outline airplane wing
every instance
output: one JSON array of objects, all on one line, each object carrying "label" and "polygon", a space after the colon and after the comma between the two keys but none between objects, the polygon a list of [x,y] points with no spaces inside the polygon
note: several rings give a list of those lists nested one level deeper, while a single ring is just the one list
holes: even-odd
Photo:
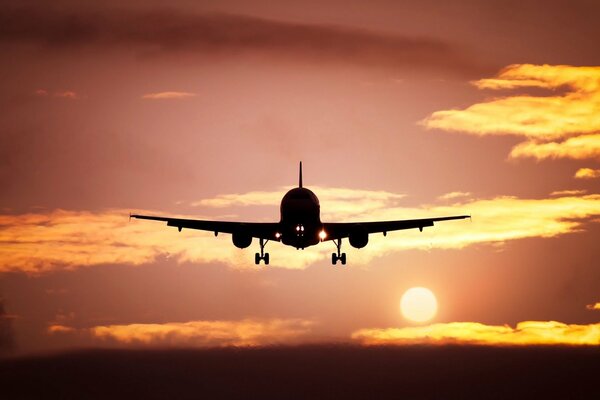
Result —
[{"label": "airplane wing", "polygon": [[244,233],[256,238],[270,240],[280,240],[274,235],[278,232],[279,223],[257,223],[237,222],[217,221],[171,218],[167,217],[140,215],[134,214],[130,218],[160,221],[167,223],[167,226],[177,227],[180,232],[182,228],[209,231],[216,233],[214,234],[223,233]]},{"label": "airplane wing", "polygon": [[455,216],[422,219],[402,220],[391,221],[369,222],[332,223],[324,223],[324,229],[327,234],[327,240],[332,240],[344,238],[349,236],[351,232],[358,230],[366,231],[366,233],[377,233],[381,232],[385,234],[391,231],[417,228],[422,231],[423,228],[433,226],[435,222],[471,218],[467,215]]}]

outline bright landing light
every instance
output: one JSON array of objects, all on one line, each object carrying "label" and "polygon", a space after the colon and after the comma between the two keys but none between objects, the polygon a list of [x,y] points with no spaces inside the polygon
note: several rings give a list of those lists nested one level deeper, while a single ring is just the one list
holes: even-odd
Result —
[{"label": "bright landing light", "polygon": [[400,310],[405,318],[417,322],[424,322],[433,318],[437,311],[437,301],[435,296],[429,289],[421,287],[415,287],[406,291],[403,295],[400,302]]}]

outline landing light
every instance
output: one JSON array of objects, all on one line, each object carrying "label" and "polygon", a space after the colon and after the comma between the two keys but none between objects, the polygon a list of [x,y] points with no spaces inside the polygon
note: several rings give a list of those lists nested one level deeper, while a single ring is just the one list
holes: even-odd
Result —
[{"label": "landing light", "polygon": [[281,233],[277,232],[276,231],[275,236],[278,240],[281,236]]},{"label": "landing light", "polygon": [[319,238],[322,240],[326,239],[327,235],[327,234],[323,229],[319,234]]}]

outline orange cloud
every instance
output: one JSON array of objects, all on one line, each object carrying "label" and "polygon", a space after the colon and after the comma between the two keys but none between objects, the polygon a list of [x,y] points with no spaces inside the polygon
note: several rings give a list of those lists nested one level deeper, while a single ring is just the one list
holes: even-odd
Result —
[{"label": "orange cloud", "polygon": [[480,89],[508,89],[541,88],[551,90],[559,93],[548,96],[537,96],[526,94],[519,94],[496,98],[472,105],[464,109],[445,110],[436,112],[421,122],[425,127],[478,135],[512,135],[526,137],[527,141],[516,146],[511,153],[511,157],[558,158],[570,158],[579,159],[600,157],[600,110],[600,67],[581,67],[562,65],[542,65],[519,64],[509,66],[500,72],[497,77],[472,82]]},{"label": "orange cloud", "polygon": [[314,323],[311,321],[299,319],[278,319],[260,320],[247,319],[238,321],[206,321],[172,322],[160,324],[137,324],[96,326],[87,330],[95,339],[108,340],[128,344],[157,345],[175,345],[209,347],[226,346],[258,346],[299,342],[309,333]]},{"label": "orange cloud", "polygon": [[79,95],[76,92],[72,91],[61,91],[63,92],[58,92],[54,93],[55,98],[56,97],[65,98],[73,100],[79,99]]},{"label": "orange cloud", "polygon": [[600,169],[582,168],[581,168],[576,171],[575,178],[580,179],[590,179],[599,178],[600,176]]},{"label": "orange cloud", "polygon": [[[14,215],[0,215],[0,272],[15,271],[37,274],[55,270],[105,264],[127,264],[138,265],[152,262],[159,257],[171,257],[180,262],[208,263],[216,262],[242,269],[255,269],[252,254],[258,246],[241,251],[232,245],[230,235],[219,235],[216,239],[212,233],[184,229],[182,233],[162,223],[136,220],[128,222],[128,210],[113,210],[90,212],[56,210],[51,212]],[[367,264],[375,257],[409,249],[457,249],[472,245],[485,243],[500,244],[506,241],[535,237],[553,237],[583,230],[585,223],[600,217],[600,195],[572,195],[542,199],[522,199],[514,197],[498,197],[490,199],[472,199],[449,205],[430,205],[419,207],[405,207],[398,204],[399,195],[387,196],[375,191],[371,201],[369,191],[357,191],[367,200],[363,202],[349,194],[346,202],[335,196],[322,201],[322,221],[410,219],[462,214],[473,214],[473,221],[452,221],[439,224],[422,232],[415,230],[388,233],[387,237],[372,234],[367,249],[358,250],[346,245],[344,249],[354,265]],[[274,242],[266,249],[272,251],[272,267],[303,268],[316,262],[325,262],[334,245],[325,243],[302,252]],[[259,204],[254,191],[246,194],[214,197],[215,202],[225,198],[232,204]],[[259,197],[268,201],[282,194],[278,191],[271,194],[262,193]],[[150,214],[171,214],[167,212],[139,211]],[[190,218],[209,218],[205,216],[178,216]],[[346,193],[334,189],[332,193]],[[207,205],[214,199],[207,199]]]},{"label": "orange cloud", "polygon": [[168,91],[164,91],[166,92],[161,92],[144,94],[141,98],[144,99],[154,100],[175,99],[183,99],[197,96],[195,93],[188,92]]},{"label": "orange cloud", "polygon": [[568,158],[575,159],[600,159],[600,134],[586,135],[573,137],[561,142],[547,142],[527,141],[514,146],[510,153],[510,158],[531,157],[539,160],[546,159]]},{"label": "orange cloud", "polygon": [[515,328],[505,325],[489,325],[473,322],[462,322],[440,323],[426,326],[380,329],[363,329],[353,333],[352,338],[360,343],[368,345],[379,345],[392,344],[396,345],[417,344],[469,344],[506,346],[507,345],[600,345],[600,323],[585,325],[566,324],[554,321],[524,321],[517,324]]},{"label": "orange cloud", "polygon": [[598,302],[596,303],[587,305],[586,308],[590,310],[600,310],[600,302]]},{"label": "orange cloud", "polygon": [[53,324],[48,327],[47,331],[49,334],[64,333],[70,333],[75,331],[75,328],[70,327],[68,326],[57,324]]}]

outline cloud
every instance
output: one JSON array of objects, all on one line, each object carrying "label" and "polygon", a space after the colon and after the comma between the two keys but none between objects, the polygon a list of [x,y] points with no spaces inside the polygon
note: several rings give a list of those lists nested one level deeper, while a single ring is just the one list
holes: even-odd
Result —
[{"label": "cloud", "polygon": [[[255,269],[252,254],[257,245],[250,249],[240,250],[233,246],[229,235],[223,234],[216,238],[212,233],[184,229],[181,233],[161,222],[135,220],[128,223],[127,210],[109,210],[98,212],[55,210],[54,211],[13,215],[0,215],[0,272],[19,271],[34,275],[50,271],[106,264],[128,264],[137,265],[154,262],[158,257],[169,257],[181,262],[206,263],[222,263],[240,269]],[[488,199],[474,199],[449,205],[430,205],[419,207],[407,207],[397,204],[401,196],[374,190],[372,200],[368,191],[356,191],[359,196],[346,189],[331,189],[321,202],[322,220],[327,222],[408,219],[467,214],[473,214],[473,221],[447,221],[426,229],[421,233],[417,230],[390,232],[385,238],[380,235],[371,235],[368,248],[354,251],[349,245],[344,246],[353,264],[366,264],[375,257],[410,249],[458,249],[477,244],[496,244],[526,238],[548,238],[584,230],[584,225],[600,217],[600,195],[572,195],[542,199],[525,199],[507,196]],[[273,242],[266,249],[271,252],[272,267],[303,268],[316,262],[325,263],[334,245],[325,243],[302,252]],[[265,192],[218,196],[203,203],[221,207],[223,200],[229,205],[270,203],[272,198],[281,197],[279,190],[269,194]],[[140,213],[171,216],[169,212],[146,211]],[[171,215],[175,217],[194,218],[199,216]],[[341,204],[339,208],[333,207],[337,201]]]},{"label": "cloud", "polygon": [[[57,91],[52,94],[53,97],[75,100],[80,99],[80,94],[79,96],[76,92],[69,90],[64,90],[60,91]],[[49,91],[45,89],[38,89],[34,91],[34,95],[41,97],[46,97],[50,95]]]},{"label": "cloud", "polygon": [[61,333],[68,333],[73,332],[76,330],[73,328],[68,326],[57,324],[51,324],[47,329],[48,333],[52,334]]},{"label": "cloud", "polygon": [[314,323],[308,320],[298,319],[273,319],[263,320],[246,319],[242,320],[215,320],[211,321],[203,320],[184,322],[150,323],[98,326],[76,330],[70,327],[58,326],[53,326],[53,333],[69,333],[77,331],[88,333],[95,339],[130,345],[184,346],[203,347],[242,346],[257,346],[298,343],[310,332]]},{"label": "cloud", "polygon": [[[400,200],[406,197],[406,195],[382,191],[312,186],[311,190],[318,195],[322,210],[329,210],[329,218],[354,218],[362,216],[367,216],[372,212],[379,209],[396,206]],[[205,199],[192,203],[192,206],[218,208],[223,208],[239,206],[267,206],[278,207],[283,194],[293,187],[282,187],[272,191],[256,191],[240,194],[223,194],[209,199]]]},{"label": "cloud", "polygon": [[15,336],[12,323],[14,318],[14,316],[7,313],[5,309],[4,303],[4,299],[0,296],[0,357],[4,355],[10,354],[15,348],[16,344]]},{"label": "cloud", "polygon": [[72,91],[62,91],[60,92],[56,92],[54,93],[54,97],[58,97],[63,98],[74,100],[79,99],[79,95],[76,92]]},{"label": "cloud", "polygon": [[537,160],[548,159],[566,158],[575,159],[596,159],[600,160],[600,134],[586,135],[573,137],[561,142],[547,142],[527,141],[514,146],[510,153],[510,158],[516,158],[529,157],[539,159]]},{"label": "cloud", "polygon": [[575,174],[575,178],[580,179],[590,179],[599,178],[600,176],[600,169],[582,168],[581,168],[577,170]]},{"label": "cloud", "polygon": [[416,66],[459,73],[480,73],[481,69],[476,61],[466,56],[464,51],[441,40],[400,36],[340,26],[269,20],[255,17],[229,14],[195,14],[162,8],[148,11],[141,11],[118,9],[91,12],[77,9],[61,10],[56,7],[3,7],[0,11],[0,42],[11,43],[31,43],[46,49],[81,47],[94,49],[123,48],[145,53],[155,52],[164,54],[182,52],[198,55],[217,55],[221,56],[260,53],[320,63],[329,61],[396,69]]},{"label": "cloud", "polygon": [[585,190],[562,190],[560,191],[555,191],[551,193],[550,192],[550,196],[576,196],[583,195],[588,192]]},{"label": "cloud", "polygon": [[187,92],[167,91],[165,92],[161,92],[144,94],[141,98],[144,99],[156,100],[173,99],[183,99],[197,96],[195,93]]},{"label": "cloud", "polygon": [[517,64],[506,67],[494,78],[475,81],[474,85],[480,89],[543,89],[552,91],[550,95],[517,94],[494,98],[460,109],[437,111],[421,122],[425,127],[483,136],[488,135],[512,135],[528,139],[513,148],[510,154],[511,158],[531,157],[539,159],[551,158],[596,159],[600,158],[600,80],[600,67],[584,67],[561,65],[543,65]]},{"label": "cloud", "polygon": [[490,325],[474,322],[459,322],[441,323],[425,326],[379,329],[364,329],[357,331],[352,334],[353,339],[365,345],[380,345],[391,344],[398,345],[421,344],[467,344],[504,346],[509,345],[587,345],[595,346],[600,344],[600,323],[585,325],[567,324],[554,321],[524,321],[517,324],[515,328],[505,325]]},{"label": "cloud", "polygon": [[598,302],[596,303],[587,305],[586,308],[589,310],[600,310],[600,302]]}]

